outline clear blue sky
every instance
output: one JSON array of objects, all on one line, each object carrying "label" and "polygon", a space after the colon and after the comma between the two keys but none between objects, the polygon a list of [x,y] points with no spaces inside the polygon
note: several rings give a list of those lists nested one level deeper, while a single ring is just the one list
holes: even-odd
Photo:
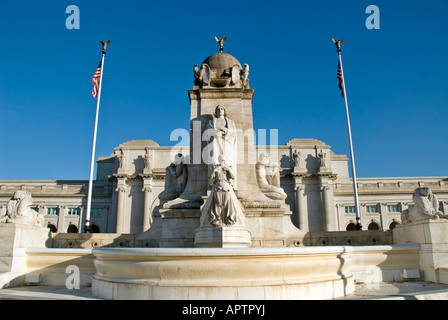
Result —
[{"label": "clear blue sky", "polygon": [[[73,1],[58,0],[24,1],[1,1],[0,8],[0,143],[0,179],[88,179],[96,101],[91,95],[92,85],[91,79],[102,55],[98,40],[111,40],[105,64],[96,156],[109,156],[120,143],[137,139],[151,139],[163,146],[176,145],[170,138],[171,131],[178,128],[189,129],[189,101],[187,91],[193,87],[193,65],[202,63],[205,58],[219,50],[213,36],[227,37],[224,50],[250,66],[250,85],[255,91],[253,107],[255,129],[278,129],[280,145],[294,138],[314,138],[326,142],[336,154],[349,154],[344,105],[337,84],[337,54],[331,38],[343,38],[343,57],[358,177],[448,176],[448,0],[350,1],[274,1],[252,0],[226,1],[203,0],[139,1]],[[380,8],[380,30],[366,29],[366,6],[374,4]],[[66,8],[76,4],[80,11],[80,30],[66,29]]]}]

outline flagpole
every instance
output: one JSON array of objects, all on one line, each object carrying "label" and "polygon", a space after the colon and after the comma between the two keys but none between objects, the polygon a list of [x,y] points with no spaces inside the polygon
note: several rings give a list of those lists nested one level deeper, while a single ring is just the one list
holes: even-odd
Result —
[{"label": "flagpole", "polygon": [[359,207],[359,203],[357,185],[357,180],[356,176],[355,163],[353,148],[351,129],[350,122],[348,104],[346,90],[344,74],[343,69],[341,51],[341,47],[340,47],[342,40],[337,41],[333,40],[337,48],[337,50],[341,72],[341,75],[343,83],[342,87],[345,104],[346,117],[349,142],[350,153],[352,174],[353,178],[353,185],[355,205],[356,223],[356,230],[362,230],[362,226],[360,222]]},{"label": "flagpole", "polygon": [[103,74],[104,64],[104,60],[107,46],[109,42],[106,44],[100,41],[103,46],[101,63],[100,80],[98,88],[97,102],[95,119],[94,128],[92,148],[90,167],[89,183],[88,187],[87,208],[85,223],[84,231],[87,233],[91,233],[90,223],[91,209],[92,196],[93,184],[93,178],[95,159],[96,140],[98,123],[99,108],[100,104],[101,93]]}]

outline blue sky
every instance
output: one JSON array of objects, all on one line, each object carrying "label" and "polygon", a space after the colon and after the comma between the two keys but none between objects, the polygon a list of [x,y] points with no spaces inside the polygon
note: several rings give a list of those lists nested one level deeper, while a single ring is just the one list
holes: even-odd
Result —
[{"label": "blue sky", "polygon": [[[349,154],[344,105],[337,84],[337,54],[331,38],[344,38],[342,50],[358,177],[448,176],[448,18],[448,0],[348,1],[276,1],[250,0],[228,1],[199,0],[145,1],[81,1],[44,0],[5,2],[0,3],[0,145],[2,156],[0,162],[0,180],[41,179],[88,179],[96,101],[91,95],[92,85],[91,79],[102,55],[98,40],[111,40],[105,64],[99,121],[96,156],[109,156],[119,144],[130,140],[151,139],[163,146],[175,145],[178,141],[170,141],[170,133],[177,128],[189,129],[189,101],[187,91],[193,87],[193,66],[219,50],[214,37],[228,37],[223,50],[250,66],[250,84],[255,93],[253,108],[255,129],[278,129],[280,145],[294,138],[313,138],[326,142],[336,154]],[[80,11],[80,30],[67,30],[65,9],[70,5],[77,5]],[[380,10],[380,29],[367,30],[365,22],[369,15],[365,13],[367,5],[376,5]]]}]

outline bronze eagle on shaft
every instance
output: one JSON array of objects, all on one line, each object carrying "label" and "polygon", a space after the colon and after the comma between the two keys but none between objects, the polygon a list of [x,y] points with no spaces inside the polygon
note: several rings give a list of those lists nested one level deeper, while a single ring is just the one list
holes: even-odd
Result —
[{"label": "bronze eagle on shaft", "polygon": [[341,44],[343,40],[344,39],[336,40],[332,38],[332,39],[335,44],[337,48],[338,53],[341,49]]},{"label": "bronze eagle on shaft", "polygon": [[100,42],[103,47],[103,52],[105,52],[108,45],[109,45],[110,41],[109,39],[107,42],[104,42],[100,41]]},{"label": "bronze eagle on shaft", "polygon": [[219,38],[215,36],[216,41],[219,43],[220,47],[220,52],[223,52],[223,45],[227,38],[225,37],[221,39],[219,39]]}]

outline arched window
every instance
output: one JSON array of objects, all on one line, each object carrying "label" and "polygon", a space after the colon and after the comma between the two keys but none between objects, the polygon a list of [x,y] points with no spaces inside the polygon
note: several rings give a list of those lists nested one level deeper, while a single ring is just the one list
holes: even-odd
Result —
[{"label": "arched window", "polygon": [[48,223],[47,228],[51,229],[50,230],[50,232],[55,233],[57,232],[57,228],[54,224],[50,223]]},{"label": "arched window", "polygon": [[78,233],[78,229],[76,225],[72,224],[71,223],[67,229],[67,233]]},{"label": "arched window", "polygon": [[348,224],[346,228],[346,231],[355,231],[356,229],[356,224],[352,222]]},{"label": "arched window", "polygon": [[394,220],[390,223],[389,228],[390,230],[394,229],[396,226],[400,224],[398,221]]},{"label": "arched window", "polygon": [[368,230],[380,230],[380,226],[376,222],[372,221],[368,226]]},{"label": "arched window", "polygon": [[90,228],[91,233],[100,233],[100,229],[97,225],[93,224],[92,225],[91,223]]}]

